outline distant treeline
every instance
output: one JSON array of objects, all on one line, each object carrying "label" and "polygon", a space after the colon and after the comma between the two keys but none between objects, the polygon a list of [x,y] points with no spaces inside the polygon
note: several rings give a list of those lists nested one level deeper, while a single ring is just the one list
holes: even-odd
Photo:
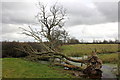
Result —
[{"label": "distant treeline", "polygon": [[[39,43],[35,42],[24,42],[14,41],[10,42],[8,41],[5,41],[1,42],[0,43],[2,43],[2,55],[3,59],[5,57],[24,57],[28,55],[28,54],[22,52],[16,49],[19,48],[24,47],[26,44],[29,45],[34,49],[40,52],[41,51],[45,50]],[[62,44],[116,44],[120,43],[118,40],[114,41],[110,40],[110,41],[105,40],[103,41],[99,41],[95,40],[91,43],[87,42],[78,42],[80,41],[76,39],[73,39],[69,40],[69,42],[65,43]],[[46,44],[50,44],[48,42],[44,42]]]},{"label": "distant treeline", "polygon": [[21,49],[21,47],[25,47],[25,45],[29,45],[27,44],[31,45],[32,48],[38,50],[39,51],[44,50],[43,47],[42,47],[36,42],[18,42],[12,41],[14,42],[8,42],[5,41],[1,42],[0,43],[2,43],[2,55],[3,59],[5,57],[16,57],[16,58],[20,57],[24,57],[28,55],[28,54],[25,53],[18,50],[16,49]]},{"label": "distant treeline", "polygon": [[93,40],[93,42],[91,43],[95,44],[93,43],[100,44],[119,44],[120,42],[119,40],[114,40],[116,41],[110,40],[102,40],[104,41],[97,40]]},{"label": "distant treeline", "polygon": [[110,40],[102,40],[104,41],[98,40],[94,40],[91,42],[87,42],[83,40],[79,41],[78,39],[72,38],[71,39],[70,38],[66,44],[119,44],[120,42],[119,40],[114,40],[116,41]]}]

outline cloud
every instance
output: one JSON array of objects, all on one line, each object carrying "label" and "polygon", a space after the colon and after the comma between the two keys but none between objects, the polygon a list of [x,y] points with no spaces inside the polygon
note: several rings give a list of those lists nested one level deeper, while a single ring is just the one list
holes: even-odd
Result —
[{"label": "cloud", "polygon": [[80,40],[82,39],[87,41],[91,41],[95,39],[98,40],[102,40],[107,39],[107,40],[111,39],[114,40],[118,38],[118,23],[116,22],[114,23],[109,23],[103,24],[89,25],[78,25],[73,27],[69,27],[65,29],[68,31],[69,31],[70,35],[73,37],[75,37]]},{"label": "cloud", "polygon": [[[117,7],[117,2],[101,2],[97,3],[93,2],[87,2],[87,1],[85,2],[80,0],[80,1],[78,0],[73,2],[72,0],[70,1],[58,1],[58,4],[60,4],[67,9],[68,18],[69,18],[66,24],[66,26],[70,26],[86,24],[88,25],[97,24],[105,23],[110,22],[117,22],[117,9],[118,5]],[[2,5],[2,22],[7,24],[11,23],[12,24],[27,24],[34,23],[36,22],[35,15],[36,15],[38,11],[36,10],[38,10],[35,4],[36,3],[22,2],[3,2]],[[55,1],[52,3],[50,1],[49,1],[45,3],[46,4],[48,4],[48,3],[49,2],[50,2],[49,4],[53,4],[54,2],[55,4]]]},{"label": "cloud", "polygon": [[27,27],[30,26],[34,29],[35,27],[37,30],[41,30],[40,29],[39,25],[35,25],[21,24],[2,24],[2,34],[0,34],[0,36],[3,38],[0,38],[1,39],[4,41],[4,40],[8,40],[11,41],[15,40],[18,41],[16,40],[21,41],[35,41],[34,38],[30,37],[31,36],[26,36],[26,35],[21,33],[24,31],[20,28],[23,28],[27,30],[31,30]]},{"label": "cloud", "polygon": [[[117,22],[118,18],[118,14],[117,9],[118,11],[118,5],[117,7],[118,3],[116,2],[101,2],[97,3],[95,2],[91,2],[87,4],[88,3],[83,3],[80,2],[76,3],[72,3],[70,7],[70,5],[67,5],[68,12],[70,20],[69,19],[67,23],[69,26],[80,25],[84,24],[91,25],[104,23]],[[76,7],[73,7],[74,6]]]},{"label": "cloud", "polygon": [[98,10],[106,17],[107,21],[112,22],[117,22],[118,20],[118,3],[114,2],[102,2],[98,3],[95,3]]},{"label": "cloud", "polygon": [[[111,39],[114,40],[118,38],[118,23],[116,22],[114,23],[99,24],[93,25],[79,25],[71,27],[67,27],[65,28],[69,33],[71,37],[74,37],[78,39],[79,40],[83,39],[83,40],[91,42],[92,41],[95,39],[96,40],[102,40],[107,39],[107,40]],[[20,33],[22,33],[22,30],[18,28],[21,27],[22,27],[28,30],[27,24],[22,25],[14,24],[6,24],[8,25],[3,25],[3,31],[2,36],[1,34],[3,40],[7,40],[12,41],[12,40],[27,41],[34,41],[34,39],[30,37]],[[35,27],[38,28],[39,28],[39,26]],[[31,26],[34,27],[36,26]]]},{"label": "cloud", "polygon": [[[63,7],[67,9],[68,20],[66,22],[65,28],[72,35],[70,36],[74,36],[78,39],[85,39],[86,41],[90,41],[94,39],[102,39],[100,40],[107,39],[113,39],[117,37],[117,21],[118,17],[117,8],[118,3],[116,2],[97,2],[85,0],[75,0],[77,1],[71,0],[58,0],[58,4],[63,5]],[[0,12],[1,15],[2,13],[2,28],[3,26],[2,34],[3,40],[20,40],[24,41],[25,39],[28,40],[34,40],[31,38],[25,38],[27,37],[19,34],[22,31],[17,27],[25,27],[26,29],[27,25],[30,25],[36,23],[35,15],[37,14],[38,10],[35,4],[37,3],[32,1],[30,2],[2,2],[2,12]],[[55,0],[39,0],[45,2],[45,4],[53,4],[57,1]],[[36,26],[38,25],[33,25]]]},{"label": "cloud", "polygon": [[6,40],[13,41],[14,40],[18,41],[16,40],[23,41],[34,41],[34,39],[30,37],[23,34],[22,33],[22,29],[18,28],[20,27],[24,28],[28,30],[28,27],[27,26],[29,25],[25,24],[21,25],[17,24],[4,24],[1,26],[3,26],[2,30],[2,34],[0,34],[1,37],[2,35],[2,39],[3,41]]},{"label": "cloud", "polygon": [[36,13],[37,14],[35,10],[35,4],[31,3],[17,2],[3,2],[2,5],[2,23],[7,24],[28,24],[35,23],[36,22],[35,17]]},{"label": "cloud", "polygon": [[28,36],[22,35],[24,34],[14,33],[7,33],[3,35],[2,36],[2,41],[6,41],[4,40],[8,41],[12,41],[14,40],[17,41],[35,41],[34,38]]}]

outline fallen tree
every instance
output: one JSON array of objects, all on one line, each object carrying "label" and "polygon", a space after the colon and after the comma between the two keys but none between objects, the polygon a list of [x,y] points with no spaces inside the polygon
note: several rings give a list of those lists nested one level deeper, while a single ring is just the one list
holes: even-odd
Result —
[{"label": "fallen tree", "polygon": [[[93,54],[86,59],[77,59],[71,58],[62,53],[59,52],[52,48],[48,46],[43,42],[42,41],[40,37],[37,36],[39,35],[36,35],[34,31],[29,27],[32,31],[24,30],[30,33],[28,34],[27,32],[26,34],[35,38],[41,46],[45,49],[43,53],[43,51],[38,51],[34,49],[29,45],[27,44],[23,46],[20,47],[22,48],[15,48],[20,51],[28,54],[28,56],[26,57],[28,60],[35,61],[44,60],[48,61],[53,65],[66,67],[71,70],[80,70],[89,77],[93,78],[97,78],[95,76],[97,75],[99,79],[102,75],[101,76],[102,72],[101,70],[100,70],[102,66],[102,62],[98,57],[95,51],[91,53]],[[87,66],[83,69],[82,70],[81,66],[77,66],[73,64],[70,63],[70,61],[73,62],[85,64]],[[24,33],[25,35],[25,32]]]},{"label": "fallen tree", "polygon": [[[31,46],[26,44],[26,45],[20,47],[22,48],[15,48],[18,50],[25,53],[30,54],[25,58],[32,61],[41,61],[39,60],[49,61],[52,65],[59,66],[67,67],[69,70],[74,70],[81,71],[85,74],[89,76],[89,77],[98,75],[101,76],[103,75],[101,75],[102,73],[101,69],[102,65],[102,62],[98,57],[96,53],[97,52],[93,52],[91,56],[90,56],[86,59],[77,59],[71,58],[66,56],[62,53],[48,49],[51,51],[41,52],[37,52],[37,50],[34,50]],[[85,68],[81,68],[81,66],[77,66],[71,63],[71,62],[75,62],[85,64],[86,66]],[[46,48],[50,48],[48,47],[46,46]],[[42,44],[44,44],[43,42]]]},{"label": "fallen tree", "polygon": [[[15,48],[20,51],[28,54],[27,59],[33,61],[45,60],[50,62],[53,65],[67,67],[68,69],[75,70],[80,70],[84,73],[88,75],[90,75],[86,73],[97,74],[98,71],[100,71],[102,65],[102,61],[100,60],[96,54],[96,52],[92,52],[94,53],[86,59],[77,59],[71,58],[67,56],[63,53],[58,52],[55,48],[55,47],[59,45],[57,44],[59,41],[59,44],[61,40],[64,40],[64,43],[68,35],[64,29],[62,32],[62,28],[64,25],[64,21],[66,17],[66,10],[62,7],[56,5],[56,4],[50,7],[50,8],[51,9],[46,11],[46,6],[40,3],[39,2],[38,6],[40,10],[40,11],[36,16],[38,20],[41,25],[41,30],[39,31],[35,29],[34,31],[31,27],[32,26],[27,26],[29,27],[29,31],[28,29],[20,28],[23,30],[23,34],[27,35],[28,36],[32,37],[45,49],[42,51],[38,51],[34,49],[29,45],[27,44],[23,46],[20,47],[22,48]],[[71,63],[72,62],[73,62],[85,64],[87,65],[84,69],[80,69],[82,68]],[[45,44],[42,40],[41,36],[45,38],[48,40],[48,44]]]}]

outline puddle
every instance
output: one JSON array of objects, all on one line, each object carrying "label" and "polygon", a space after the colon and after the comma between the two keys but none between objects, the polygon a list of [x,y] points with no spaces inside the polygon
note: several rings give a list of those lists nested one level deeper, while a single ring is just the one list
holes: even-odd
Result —
[{"label": "puddle", "polygon": [[[117,69],[115,70],[113,69],[117,67],[117,65],[111,64],[103,64],[101,71],[102,70],[103,71],[102,76],[102,78],[117,78],[117,77],[114,71],[118,72],[117,71]],[[116,80],[118,79],[113,79]]]},{"label": "puddle", "polygon": [[[103,73],[102,74],[102,78],[101,76],[102,80],[104,80],[106,78],[110,79],[111,78],[113,80],[118,80],[114,78],[117,78],[116,74],[117,70],[117,65],[115,64],[103,64],[102,68],[101,69]],[[75,63],[73,62],[71,63],[77,66],[81,66],[81,63]],[[71,58],[81,59],[81,57],[73,57]]]}]

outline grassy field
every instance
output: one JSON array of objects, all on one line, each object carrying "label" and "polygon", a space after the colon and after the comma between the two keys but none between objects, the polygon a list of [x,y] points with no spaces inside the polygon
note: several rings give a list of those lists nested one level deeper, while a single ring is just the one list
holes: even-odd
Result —
[{"label": "grassy field", "polygon": [[96,49],[98,53],[111,53],[119,51],[118,50],[118,44],[77,44],[73,45],[64,45],[60,47],[61,51],[65,54],[69,56],[80,56],[89,54]]},{"label": "grassy field", "polygon": [[0,57],[0,80],[2,77],[2,59]]},{"label": "grassy field", "polygon": [[[68,78],[73,77],[71,78],[75,77],[71,75],[67,72],[62,69],[64,68],[56,67],[50,67],[50,65],[48,64],[44,64],[33,62],[27,61],[23,59],[19,58],[3,58],[2,61],[2,71],[3,69],[2,77],[7,78]],[[103,63],[116,63],[114,64],[118,63],[118,53],[116,53],[118,50],[118,45],[116,44],[78,44],[74,45],[64,45],[60,47],[61,52],[62,52],[68,56],[77,56],[90,55],[90,53],[96,49],[98,53],[98,57],[99,56],[101,60],[102,58]]]},{"label": "grassy field", "polygon": [[117,64],[119,59],[118,58],[118,54],[116,53],[113,53],[109,54],[101,54],[97,56],[104,62],[102,63],[112,63]]},{"label": "grassy field", "polygon": [[2,64],[3,69],[2,73],[3,71],[2,75],[3,73],[2,77],[7,78],[68,78],[73,77],[72,75],[65,73],[67,72],[63,72],[59,69],[61,68],[55,67],[49,67],[48,64],[43,64],[45,65],[38,63],[32,62],[24,60],[19,58],[20,59],[16,58],[5,58],[1,61],[3,61]]},{"label": "grassy field", "polygon": [[103,60],[104,63],[117,63],[118,58],[118,54],[115,52],[118,52],[118,44],[76,44],[74,45],[64,45],[60,47],[61,52],[68,56],[80,57],[81,56],[86,55],[90,55],[92,52],[93,51],[96,49],[99,57]]}]

